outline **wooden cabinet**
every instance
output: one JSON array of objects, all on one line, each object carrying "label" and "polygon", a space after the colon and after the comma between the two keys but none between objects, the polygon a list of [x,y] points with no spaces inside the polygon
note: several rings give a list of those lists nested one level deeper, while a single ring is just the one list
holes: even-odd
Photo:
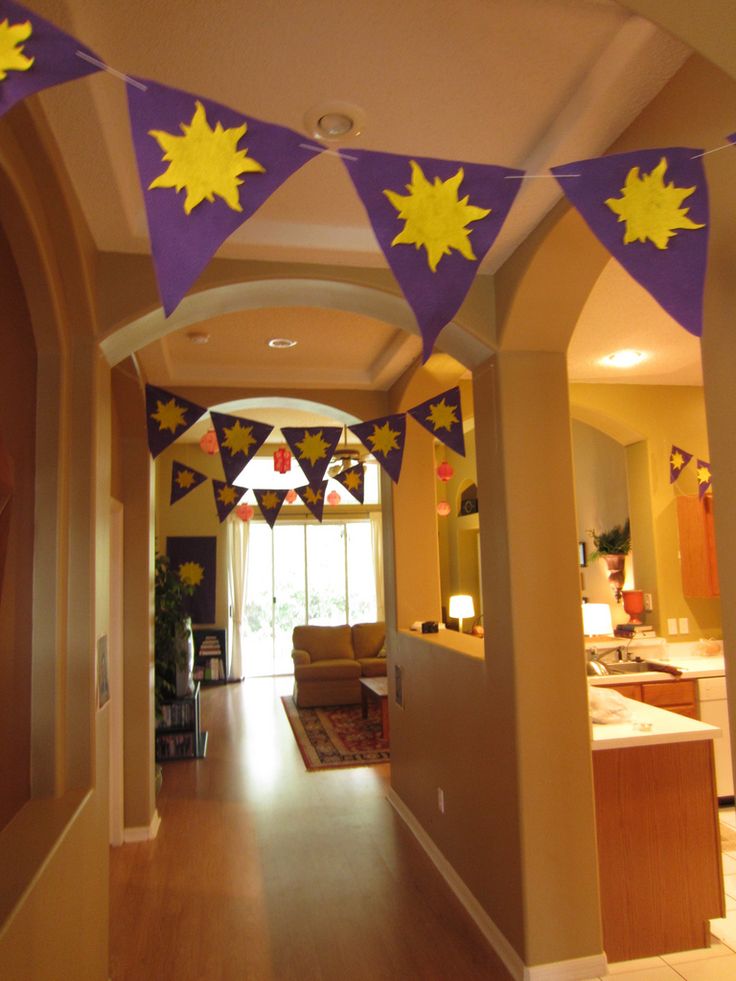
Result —
[{"label": "wooden cabinet", "polygon": [[640,701],[692,718],[697,718],[696,688],[695,681],[688,679],[673,679],[673,680],[636,683],[635,682],[609,685],[604,686],[613,689],[625,696]]},{"label": "wooden cabinet", "polygon": [[162,703],[161,716],[156,725],[156,761],[163,762],[174,760],[200,758],[206,756],[207,732],[202,732],[200,722],[200,686],[197,681],[192,695]]},{"label": "wooden cabinet", "polygon": [[712,495],[706,493],[701,500],[695,495],[681,495],[676,498],[680,553],[680,560],[683,592],[686,597],[717,597],[720,593],[715,546],[713,503]]}]

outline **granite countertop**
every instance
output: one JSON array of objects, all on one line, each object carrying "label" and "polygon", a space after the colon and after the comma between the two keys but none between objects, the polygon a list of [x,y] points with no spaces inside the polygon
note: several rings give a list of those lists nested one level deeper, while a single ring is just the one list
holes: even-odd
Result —
[{"label": "granite countertop", "polygon": [[592,724],[592,747],[594,751],[666,744],[687,741],[696,741],[721,737],[721,730],[717,727],[641,702],[631,700],[629,720],[605,724]]}]

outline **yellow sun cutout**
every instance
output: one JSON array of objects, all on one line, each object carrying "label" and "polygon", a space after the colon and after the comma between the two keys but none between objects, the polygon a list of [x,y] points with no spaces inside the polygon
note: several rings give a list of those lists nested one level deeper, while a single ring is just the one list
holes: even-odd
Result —
[{"label": "yellow sun cutout", "polygon": [[325,457],[330,444],[324,440],[322,436],[322,431],[311,434],[305,431],[304,437],[302,441],[295,444],[300,452],[298,458],[309,461],[312,466],[317,460]]},{"label": "yellow sun cutout", "polygon": [[168,169],[152,181],[148,188],[174,188],[178,192],[186,186],[187,193],[183,208],[188,216],[203,199],[213,203],[215,195],[221,197],[232,210],[240,212],[239,187],[243,182],[239,175],[244,173],[265,172],[265,168],[258,162],[247,156],[247,149],[237,150],[237,144],[247,131],[247,123],[237,128],[224,129],[218,121],[213,130],[209,127],[203,105],[198,101],[190,124],[181,123],[180,127],[184,135],[180,136],[157,130],[148,131],[165,152],[162,160],[169,163]]},{"label": "yellow sun cutout", "polygon": [[697,478],[698,484],[707,484],[711,479],[711,471],[709,467],[705,466],[699,466],[697,469]]},{"label": "yellow sun cutout", "polygon": [[604,202],[618,217],[618,222],[626,222],[626,230],[623,241],[624,245],[649,240],[660,250],[666,249],[670,238],[676,235],[676,229],[686,229],[690,230],[703,228],[704,224],[697,224],[687,217],[689,209],[681,207],[683,201],[695,191],[696,187],[678,188],[671,182],[665,185],[664,175],[668,165],[664,156],[650,174],[639,175],[639,167],[631,168],[626,178],[621,198],[609,198]]},{"label": "yellow sun cutout", "polygon": [[279,496],[273,491],[269,491],[262,495],[260,503],[262,508],[269,511],[278,507],[279,503]]},{"label": "yellow sun cutout", "polygon": [[371,443],[373,452],[377,452],[386,455],[392,451],[400,448],[397,441],[400,433],[391,429],[387,421],[383,426],[374,425],[374,432],[367,437]]},{"label": "yellow sun cutout", "polygon": [[680,452],[676,452],[671,455],[670,461],[672,469],[676,470],[680,470],[684,465],[684,459]]},{"label": "yellow sun cutout", "polygon": [[218,494],[218,498],[223,505],[229,505],[233,504],[238,500],[240,495],[234,487],[226,486],[219,489]]},{"label": "yellow sun cutout", "polygon": [[458,423],[459,421],[456,415],[456,407],[452,405],[447,406],[444,397],[439,403],[431,404],[429,414],[426,419],[432,424],[435,431],[443,428],[449,431],[453,425]]},{"label": "yellow sun cutout", "polygon": [[187,425],[185,419],[186,407],[179,405],[173,397],[166,403],[157,400],[157,411],[151,414],[151,418],[159,423],[159,431],[168,430],[175,434],[177,428]]},{"label": "yellow sun cutout", "polygon": [[27,71],[34,63],[35,58],[29,58],[22,53],[22,45],[32,34],[32,25],[30,21],[18,24],[10,25],[7,18],[0,25],[0,81],[5,79],[8,71]]},{"label": "yellow sun cutout", "polygon": [[305,501],[310,504],[317,504],[322,500],[323,492],[321,488],[319,490],[315,490],[310,486],[308,486],[305,492]]},{"label": "yellow sun cutout", "polygon": [[221,445],[227,448],[231,455],[241,452],[247,456],[251,447],[258,441],[252,436],[253,426],[244,426],[238,421],[233,426],[224,429],[225,437]]},{"label": "yellow sun cutout", "polygon": [[362,481],[362,474],[356,470],[354,471],[349,471],[345,474],[343,483],[346,489],[350,491],[359,489]]},{"label": "yellow sun cutout", "polygon": [[465,227],[471,222],[486,218],[492,211],[469,204],[467,194],[462,200],[458,200],[458,189],[464,177],[463,167],[459,168],[456,174],[443,182],[437,176],[431,184],[426,178],[421,168],[415,161],[411,161],[411,182],[405,187],[410,194],[403,196],[386,188],[383,192],[397,211],[399,218],[406,222],[404,228],[393,240],[391,245],[407,244],[426,249],[429,267],[435,272],[440,259],[455,249],[468,260],[476,260],[468,237],[472,230]]},{"label": "yellow sun cutout", "polygon": [[195,479],[194,474],[191,470],[181,470],[176,477],[176,482],[180,488],[184,489],[192,487]]},{"label": "yellow sun cutout", "polygon": [[198,562],[189,561],[180,565],[178,569],[178,575],[180,580],[184,583],[191,586],[196,586],[200,584],[204,577],[204,569]]}]

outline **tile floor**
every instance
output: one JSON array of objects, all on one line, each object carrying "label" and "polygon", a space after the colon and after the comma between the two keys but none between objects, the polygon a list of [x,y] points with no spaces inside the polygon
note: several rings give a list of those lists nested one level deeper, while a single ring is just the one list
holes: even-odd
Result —
[{"label": "tile floor", "polygon": [[[670,981],[677,979],[688,981],[734,981],[736,977],[736,851],[723,853],[723,866],[726,897],[726,918],[711,921],[712,947],[701,950],[693,950],[652,958],[617,963],[609,966],[609,977],[615,981]],[[721,807],[719,816],[721,821],[736,829],[736,809]]]}]

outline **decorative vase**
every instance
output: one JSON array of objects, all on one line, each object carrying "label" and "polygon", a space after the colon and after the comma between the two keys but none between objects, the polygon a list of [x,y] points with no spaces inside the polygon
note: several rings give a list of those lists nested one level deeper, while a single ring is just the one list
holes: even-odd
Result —
[{"label": "decorative vase", "polygon": [[609,572],[608,578],[615,595],[616,601],[620,603],[624,578],[624,570],[626,554],[604,554],[602,557],[605,562]]},{"label": "decorative vase", "polygon": [[183,698],[193,694],[194,690],[193,676],[194,660],[194,649],[191,619],[187,619],[177,632],[176,639],[177,654],[176,675],[176,698]]}]

